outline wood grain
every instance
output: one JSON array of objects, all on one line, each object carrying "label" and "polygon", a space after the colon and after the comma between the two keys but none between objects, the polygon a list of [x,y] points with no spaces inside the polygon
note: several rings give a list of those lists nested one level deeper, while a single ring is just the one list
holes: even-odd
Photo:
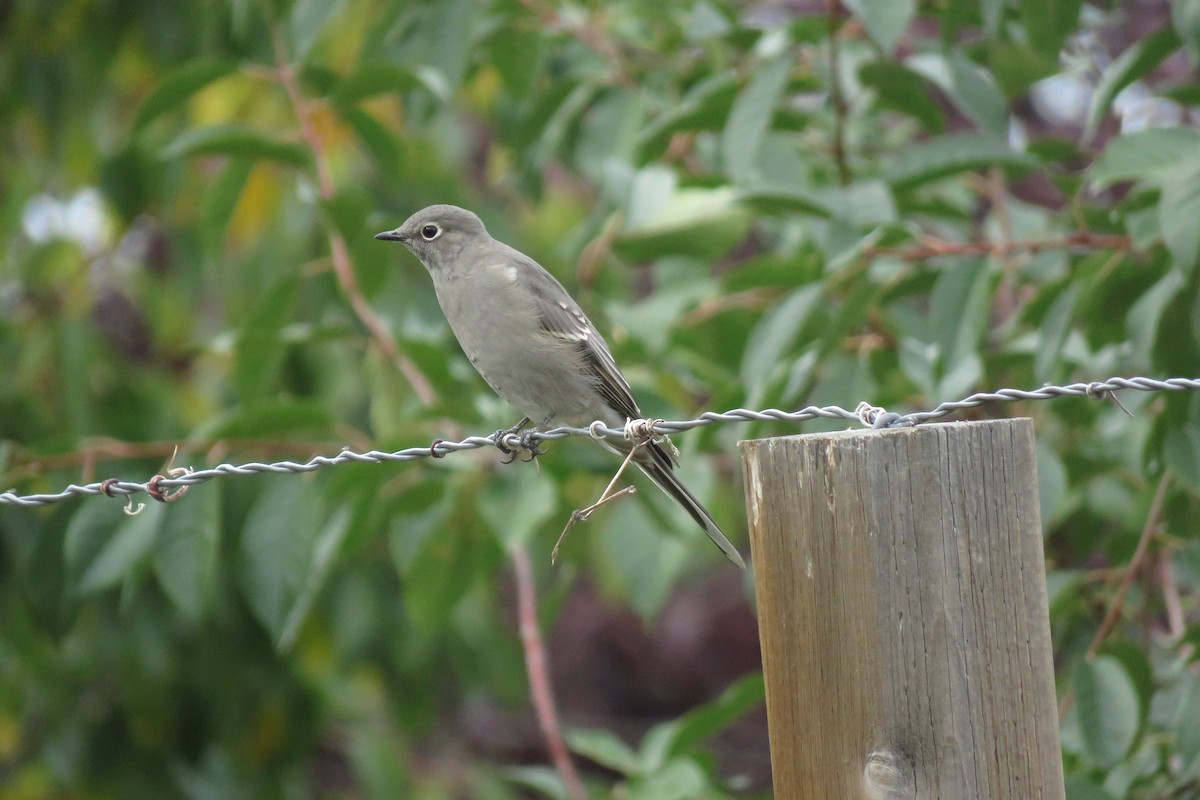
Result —
[{"label": "wood grain", "polygon": [[853,431],[742,442],[767,701],[776,798],[868,798],[872,800],[1006,798],[1061,800],[1064,794],[1031,421],[1018,420],[930,425],[887,431]]}]

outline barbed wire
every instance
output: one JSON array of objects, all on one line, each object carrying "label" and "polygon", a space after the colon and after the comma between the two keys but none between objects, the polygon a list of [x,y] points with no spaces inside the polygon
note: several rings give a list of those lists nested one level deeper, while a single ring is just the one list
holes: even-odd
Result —
[{"label": "barbed wire", "polygon": [[944,402],[930,410],[901,414],[861,402],[853,412],[838,406],[809,406],[795,411],[734,409],[726,412],[706,412],[691,420],[637,420],[617,429],[596,422],[586,428],[564,427],[520,433],[502,430],[487,436],[475,435],[456,441],[435,440],[432,445],[412,447],[392,452],[373,450],[361,453],[345,450],[334,456],[317,456],[305,462],[285,460],[271,463],[251,462],[239,465],[225,463],[208,469],[173,468],[144,482],[111,479],[82,485],[71,484],[59,492],[21,495],[12,490],[0,492],[0,505],[37,508],[81,496],[131,497],[143,493],[161,502],[173,501],[189,487],[218,477],[307,473],[333,466],[355,463],[391,463],[443,457],[456,452],[494,446],[508,452],[533,450],[538,443],[565,439],[569,437],[619,438],[679,433],[714,424],[730,422],[802,422],[819,418],[842,419],[878,429],[913,426],[948,416],[953,412],[992,403],[1050,399],[1059,397],[1116,398],[1116,390],[1136,390],[1145,392],[1199,390],[1200,378],[1172,378],[1160,380],[1141,377],[1128,378],[1114,377],[1103,381],[1044,386],[1033,390],[1005,389],[973,394],[960,400]]}]

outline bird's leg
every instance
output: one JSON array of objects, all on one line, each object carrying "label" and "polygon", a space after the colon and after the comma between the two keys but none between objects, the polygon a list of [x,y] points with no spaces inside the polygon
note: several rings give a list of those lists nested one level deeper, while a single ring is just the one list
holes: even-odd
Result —
[{"label": "bird's leg", "polygon": [[[522,458],[527,463],[533,461],[546,452],[537,442],[534,438],[536,434],[544,432],[549,426],[554,414],[549,414],[536,426],[531,430],[526,431],[520,436],[519,445],[514,452],[523,452],[528,453],[528,458]],[[526,417],[521,421],[525,424],[529,424],[530,418]]]},{"label": "bird's leg", "polygon": [[522,437],[522,450],[529,453],[529,458],[523,460],[527,462],[532,461],[539,456],[545,453],[545,449],[540,447],[537,442],[532,440],[532,435],[547,430],[554,415],[549,413],[533,430],[525,432]]},{"label": "bird's leg", "polygon": [[622,496],[636,492],[636,486],[630,485],[614,492],[615,485],[639,449],[647,444],[649,440],[645,440],[634,445],[603,492],[598,500],[586,508],[574,510],[551,552],[551,564],[555,563],[559,549],[568,531],[576,524],[587,520],[600,507]]},{"label": "bird's leg", "polygon": [[523,416],[516,424],[507,429],[501,429],[495,432],[492,437],[496,447],[507,457],[502,463],[511,463],[514,459],[516,454],[521,448],[510,448],[505,443],[505,438],[510,435],[514,435],[520,433],[524,428],[530,424],[531,420],[528,416]]}]

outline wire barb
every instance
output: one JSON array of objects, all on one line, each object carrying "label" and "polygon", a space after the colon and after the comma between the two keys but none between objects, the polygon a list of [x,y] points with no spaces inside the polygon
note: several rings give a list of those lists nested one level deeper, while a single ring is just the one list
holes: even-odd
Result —
[{"label": "wire barb", "polygon": [[[518,439],[521,447],[578,436],[597,438],[626,438],[626,431],[658,437],[725,422],[775,422],[798,423],[820,418],[837,419],[874,427],[912,426],[939,419],[958,411],[992,403],[1072,397],[1114,400],[1125,413],[1131,413],[1114,395],[1122,389],[1149,392],[1172,391],[1195,391],[1200,389],[1200,378],[1173,378],[1163,379],[1114,377],[1104,381],[1043,386],[1034,390],[1004,389],[973,394],[960,400],[941,403],[931,410],[900,414],[869,406],[870,414],[832,406],[809,406],[795,411],[734,409],[726,412],[704,412],[694,419],[681,421],[633,420],[614,430],[598,420],[583,428],[563,427],[524,433]],[[344,450],[333,456],[317,456],[306,462],[284,461],[272,463],[221,464],[207,469],[174,468],[143,483],[112,478],[84,485],[71,484],[57,493],[20,495],[14,490],[0,492],[0,504],[28,508],[46,506],[75,497],[91,496],[128,497],[140,493],[161,494],[163,503],[175,499],[188,487],[219,477],[313,472],[328,467],[351,463],[390,463],[442,457],[458,451],[498,446],[497,436],[473,436],[457,441],[437,441],[431,446],[420,446],[392,452],[374,450],[363,453]],[[503,437],[498,443],[508,445],[510,437]]]}]

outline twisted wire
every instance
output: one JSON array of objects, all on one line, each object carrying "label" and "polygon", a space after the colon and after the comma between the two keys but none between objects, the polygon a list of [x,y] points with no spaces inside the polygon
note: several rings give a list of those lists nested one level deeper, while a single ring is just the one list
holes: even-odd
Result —
[{"label": "twisted wire", "polygon": [[[375,450],[361,453],[345,450],[333,456],[317,456],[305,462],[287,460],[270,463],[254,462],[236,465],[226,463],[200,470],[172,470],[168,476],[159,475],[145,482],[110,479],[83,485],[71,484],[58,492],[22,495],[11,490],[0,493],[0,504],[22,507],[45,506],[79,496],[131,497],[142,492],[164,502],[177,498],[182,490],[218,477],[306,473],[332,466],[353,463],[391,463],[443,457],[451,453],[487,447],[499,447],[509,450],[528,450],[539,443],[583,435],[598,438],[625,438],[628,425],[612,429],[598,422],[584,428],[566,426],[520,434],[502,431],[488,436],[474,435],[458,441],[439,440],[428,446],[417,446],[391,452]],[[643,421],[640,429],[657,434],[678,433],[718,423],[763,421],[797,423],[818,418],[841,419],[876,428],[913,426],[947,416],[953,412],[992,403],[1072,397],[1103,399],[1122,389],[1148,392],[1200,390],[1200,379],[1184,378],[1155,379],[1140,377],[1128,378],[1114,377],[1103,381],[1044,386],[1031,390],[1007,389],[973,394],[960,400],[944,402],[929,410],[900,414],[862,403],[854,412],[838,406],[809,406],[795,411],[734,409],[723,412],[704,412],[694,419],[673,421]]]}]

